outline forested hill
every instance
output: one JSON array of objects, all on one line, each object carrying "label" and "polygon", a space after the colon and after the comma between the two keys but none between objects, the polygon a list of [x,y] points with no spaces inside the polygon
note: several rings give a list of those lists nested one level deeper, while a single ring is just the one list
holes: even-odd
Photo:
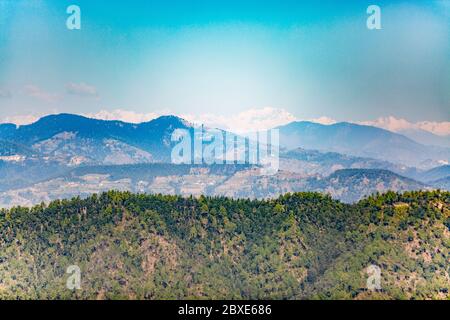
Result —
[{"label": "forested hill", "polygon": [[[0,211],[0,298],[7,299],[119,299],[256,299],[260,298],[277,299],[449,299],[450,197],[449,192],[408,192],[403,194],[389,193],[368,198],[352,205],[344,204],[317,193],[288,194],[273,200],[234,200],[226,198],[184,198],[177,196],[145,195],[111,191],[84,199],[63,200],[31,208],[16,208]],[[367,268],[370,264],[381,267],[381,290],[367,291]],[[67,268],[75,264],[81,269],[81,289],[72,291],[66,288]]]}]

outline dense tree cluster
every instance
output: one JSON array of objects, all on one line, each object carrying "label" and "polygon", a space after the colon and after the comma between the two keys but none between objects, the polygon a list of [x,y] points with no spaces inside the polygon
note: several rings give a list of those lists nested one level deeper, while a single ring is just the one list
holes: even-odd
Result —
[{"label": "dense tree cluster", "polygon": [[[185,198],[178,196],[148,195],[111,191],[84,199],[61,200],[28,208],[19,207],[0,211],[0,298],[7,299],[235,299],[438,299],[449,299],[450,193],[437,191],[427,192],[388,193],[370,197],[350,206],[317,193],[288,194],[272,200],[231,199],[222,197]],[[381,268],[381,290],[373,292],[366,289],[367,274],[365,270],[371,263]],[[66,271],[69,265],[78,265],[81,271],[81,290],[70,290],[65,286],[69,275]]]}]

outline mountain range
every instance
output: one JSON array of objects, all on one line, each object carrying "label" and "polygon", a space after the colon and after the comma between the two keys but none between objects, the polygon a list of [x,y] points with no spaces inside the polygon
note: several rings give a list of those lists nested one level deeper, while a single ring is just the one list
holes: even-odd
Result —
[{"label": "mountain range", "polygon": [[444,136],[440,136],[424,130],[415,128],[416,129],[403,129],[396,132],[399,133],[419,143],[427,145],[432,145],[446,148],[450,148],[450,136],[448,135]]},{"label": "mountain range", "polygon": [[[19,152],[26,152],[20,148],[27,148],[43,155],[66,155],[71,156],[79,152],[79,156],[84,157],[86,162],[108,162],[107,156],[108,152],[112,153],[116,150],[128,149],[125,153],[132,153],[138,150],[145,152],[136,156],[138,161],[159,162],[166,162],[170,161],[171,142],[170,137],[174,129],[182,129],[193,128],[193,124],[175,116],[163,116],[148,122],[137,124],[133,124],[120,121],[109,121],[93,119],[71,114],[58,114],[44,117],[32,124],[17,127],[11,124],[0,124],[0,140],[4,143],[10,143],[9,148],[0,145],[1,156],[12,148],[17,148]],[[300,148],[330,152],[335,152],[348,155],[370,158],[421,168],[429,168],[448,163],[450,159],[450,148],[445,148],[421,144],[399,134],[375,127],[355,124],[345,122],[329,125],[324,125],[311,122],[293,122],[284,126],[278,127],[280,131],[280,145],[289,150]]]},{"label": "mountain range", "polygon": [[174,145],[170,138],[175,129],[195,129],[195,125],[175,116],[165,116],[140,124],[93,119],[71,114],[47,115],[31,125],[18,126],[11,124],[0,124],[0,206],[29,205],[58,198],[89,194],[115,189],[139,192],[196,195],[202,194],[257,198],[275,197],[286,192],[313,191],[328,193],[342,201],[353,202],[376,192],[413,190],[439,188],[448,190],[450,149],[418,143],[402,135],[374,127],[347,123],[325,125],[309,122],[294,122],[277,128],[280,133],[280,171],[273,176],[262,177],[258,172],[258,166],[217,165],[215,170],[208,166],[179,166],[170,163],[171,152]]},{"label": "mountain range", "polygon": [[431,187],[411,179],[403,177],[387,170],[375,169],[346,169],[338,170],[326,177],[315,175],[311,176],[280,170],[276,175],[261,176],[258,167],[243,165],[214,165],[210,166],[200,165],[146,164],[131,165],[97,166],[79,167],[33,184],[0,192],[0,207],[9,207],[17,205],[28,206],[43,202],[47,203],[54,200],[69,198],[76,196],[86,197],[92,194],[114,190],[129,191],[137,193],[182,195],[187,196],[225,196],[236,199],[243,198],[259,199],[274,198],[289,192],[310,191],[322,192],[330,195],[334,198],[349,203],[355,202],[374,193],[382,193],[392,190],[400,191],[423,190],[431,189]]},{"label": "mountain range", "polygon": [[33,124],[16,127],[9,124],[0,125],[0,140],[12,142],[18,145],[28,147],[43,157],[49,157],[69,163],[74,162],[78,164],[107,164],[111,162],[166,162],[170,161],[170,153],[171,147],[170,138],[174,129],[178,128],[183,129],[189,127],[186,121],[174,116],[164,116],[149,122],[138,124],[127,123],[120,121],[108,121],[93,119],[71,114],[47,115]]},{"label": "mountain range", "polygon": [[306,149],[313,149],[321,151],[331,151],[351,155],[389,161],[394,163],[426,169],[443,164],[448,164],[450,157],[450,149],[420,144],[402,135],[383,129],[375,127],[344,122],[330,125],[326,125],[310,122],[293,122],[287,125],[279,127],[280,133],[280,141],[281,145],[288,149],[294,149],[300,147]]}]

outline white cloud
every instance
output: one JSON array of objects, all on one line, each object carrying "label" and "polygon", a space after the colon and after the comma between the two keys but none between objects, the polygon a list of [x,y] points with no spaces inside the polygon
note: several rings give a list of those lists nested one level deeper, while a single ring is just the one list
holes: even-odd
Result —
[{"label": "white cloud", "polygon": [[95,87],[82,82],[83,83],[70,83],[66,85],[66,90],[68,94],[81,96],[86,97],[97,97],[98,95],[97,89]]},{"label": "white cloud", "polygon": [[31,115],[18,115],[16,116],[11,116],[3,118],[0,122],[1,123],[12,123],[18,125],[25,125],[30,124],[35,122],[40,118],[39,116]]},{"label": "white cloud", "polygon": [[395,132],[399,132],[407,130],[423,130],[437,135],[444,136],[450,135],[450,121],[439,122],[425,121],[413,123],[408,121],[404,119],[400,119],[390,116],[386,117],[379,118],[373,121],[366,121],[360,122],[361,124],[374,126],[386,129]]},{"label": "white cloud", "polygon": [[413,124],[403,119],[398,119],[392,116],[388,116],[390,117],[384,117],[371,121],[366,121],[360,122],[360,124],[379,127],[382,128],[395,132],[402,131],[402,130],[411,129],[413,126]]},{"label": "white cloud", "polygon": [[418,125],[422,130],[428,131],[441,136],[446,136],[450,135],[450,122],[432,122],[427,121],[423,122],[419,122]]},{"label": "white cloud", "polygon": [[227,116],[211,114],[197,115],[189,115],[191,114],[182,115],[181,117],[191,122],[199,124],[203,124],[209,127],[218,128],[240,133],[261,130],[265,130],[289,123],[298,119],[286,110],[267,107],[259,109],[250,109],[231,116]]},{"label": "white cloud", "polygon": [[323,116],[318,118],[317,118],[309,120],[309,121],[325,125],[331,125],[337,123],[337,121],[336,120],[329,117]]},{"label": "white cloud", "polygon": [[133,111],[129,111],[120,109],[110,111],[102,110],[96,113],[92,113],[84,114],[86,117],[104,120],[120,120],[126,122],[133,123],[137,123],[146,122],[154,119],[162,115],[154,112],[148,113],[138,113]]},{"label": "white cloud", "polygon": [[27,95],[36,99],[41,100],[47,102],[54,102],[59,100],[59,95],[47,92],[35,85],[28,85],[24,87],[24,91]]}]

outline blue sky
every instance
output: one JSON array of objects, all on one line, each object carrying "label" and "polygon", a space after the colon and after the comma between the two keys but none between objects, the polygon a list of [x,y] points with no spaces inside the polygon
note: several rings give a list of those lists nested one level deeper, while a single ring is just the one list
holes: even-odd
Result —
[{"label": "blue sky", "polygon": [[[390,116],[412,122],[427,121],[450,121],[450,0],[402,1],[321,1],[319,7],[316,1],[191,0],[179,1],[27,0],[0,0],[0,121],[28,115],[37,116],[49,113],[66,112],[85,114],[123,110],[141,114],[171,113],[201,119],[207,114],[234,120],[240,114],[252,115],[265,108],[264,116],[285,116],[290,119],[312,119],[327,117],[340,121],[366,121]],[[367,30],[366,25],[366,9],[371,3],[381,6],[382,30]],[[81,8],[82,30],[68,30],[65,26],[67,5],[76,4]]]}]

